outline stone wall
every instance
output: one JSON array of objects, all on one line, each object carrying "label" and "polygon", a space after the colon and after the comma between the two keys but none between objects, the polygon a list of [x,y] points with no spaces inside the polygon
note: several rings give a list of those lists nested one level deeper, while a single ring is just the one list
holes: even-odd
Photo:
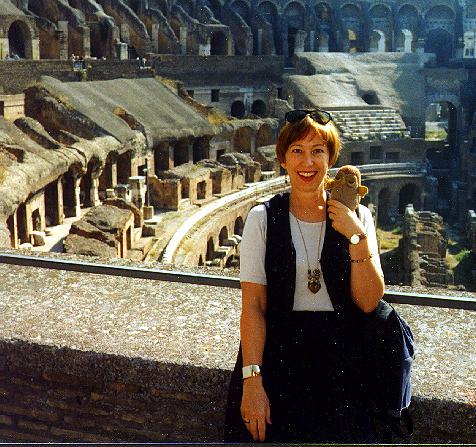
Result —
[{"label": "stone wall", "polygon": [[[0,61],[0,94],[15,94],[20,93],[32,84],[40,80],[40,76],[50,76],[65,82],[72,82],[80,80],[80,75],[73,70],[72,62],[67,60],[43,60],[39,61],[27,60],[20,60],[18,61]],[[116,60],[87,60],[87,65],[91,65],[92,68],[88,71],[87,80],[106,80],[120,78],[127,78],[150,77],[154,74],[148,70],[141,70],[139,67],[139,62],[135,60],[126,60],[122,61]]]},{"label": "stone wall", "polygon": [[166,55],[151,55],[151,62],[157,74],[164,77],[180,80],[187,83],[193,82],[194,84],[206,86],[214,83],[221,84],[237,84],[242,85],[249,84],[253,85],[277,83],[281,84],[281,77],[284,65],[284,58],[280,56],[255,56],[251,57],[245,56],[188,56]]},{"label": "stone wall", "polygon": [[[54,441],[112,442],[123,441],[217,441],[222,437],[223,414],[216,409],[223,408],[228,372],[201,369],[193,366],[175,365],[150,360],[98,354],[65,348],[60,349],[23,342],[13,343],[2,341],[0,348],[0,438],[39,442]],[[50,367],[44,363],[45,358],[51,360]],[[27,365],[22,359],[30,358]],[[168,377],[167,383],[163,381],[164,375]],[[202,374],[203,380],[195,381]]]}]

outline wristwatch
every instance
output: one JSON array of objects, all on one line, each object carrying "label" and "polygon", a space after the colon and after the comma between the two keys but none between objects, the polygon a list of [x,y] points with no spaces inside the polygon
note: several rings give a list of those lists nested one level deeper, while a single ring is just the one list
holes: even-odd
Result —
[{"label": "wristwatch", "polygon": [[242,368],[243,379],[246,379],[252,377],[261,376],[261,370],[259,365],[249,365]]},{"label": "wristwatch", "polygon": [[358,233],[360,234],[353,234],[349,239],[350,243],[354,245],[358,244],[360,241],[367,238],[367,234],[363,233]]}]

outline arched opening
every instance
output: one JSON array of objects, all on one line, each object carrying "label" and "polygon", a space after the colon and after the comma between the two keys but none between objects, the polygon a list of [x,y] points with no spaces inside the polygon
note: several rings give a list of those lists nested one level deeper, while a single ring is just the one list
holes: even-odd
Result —
[{"label": "arched opening", "polygon": [[223,226],[219,234],[219,245],[221,246],[225,245],[225,243],[228,238],[228,231],[227,227]]},{"label": "arched opening", "polygon": [[407,205],[412,203],[415,210],[420,210],[420,201],[418,195],[418,187],[414,184],[407,184],[400,189],[399,196],[399,206],[398,210],[399,214],[403,214]]},{"label": "arched opening", "polygon": [[206,261],[211,261],[213,260],[215,251],[214,247],[214,243],[212,238],[209,238],[207,242]]},{"label": "arched opening", "polygon": [[233,137],[233,151],[240,152],[251,153],[251,141],[253,136],[253,132],[251,128],[247,127],[242,127],[236,131]]},{"label": "arched opening", "polygon": [[201,160],[205,159],[209,157],[209,146],[208,139],[204,138],[196,138],[193,143],[193,162],[196,163]]},{"label": "arched opening", "polygon": [[387,188],[383,188],[378,195],[378,208],[377,219],[378,225],[385,225],[390,223],[390,190]]},{"label": "arched opening", "polygon": [[243,102],[241,101],[234,101],[231,106],[231,111],[230,113],[232,117],[239,118],[243,118],[245,115],[245,106]]},{"label": "arched opening", "polygon": [[268,125],[264,124],[259,129],[256,135],[256,144],[255,146],[256,148],[273,144],[274,142],[274,136],[272,128]]},{"label": "arched opening", "polygon": [[273,37],[273,41],[271,43],[274,47],[269,48],[265,48],[263,43],[262,54],[281,54],[283,53],[282,49],[281,36],[279,24],[279,20],[277,11],[276,7],[272,2],[268,1],[264,1],[259,4],[257,10],[258,13],[261,18],[272,26]]},{"label": "arched opening", "polygon": [[370,40],[370,52],[385,52],[386,50],[386,38],[384,33],[380,30],[374,29],[372,32]]},{"label": "arched opening", "polygon": [[226,37],[224,33],[220,31],[217,31],[212,34],[210,41],[210,54],[213,55],[226,55],[227,53],[227,41]]},{"label": "arched opening", "polygon": [[267,114],[266,104],[261,100],[255,100],[252,105],[251,113],[258,116],[263,117],[265,117]]},{"label": "arched opening", "polygon": [[11,25],[8,31],[8,42],[10,55],[13,56],[15,55],[23,59],[32,57],[31,52],[31,34],[26,24],[20,21],[14,21]]},{"label": "arched opening", "polygon": [[203,258],[202,255],[200,255],[198,261],[198,266],[204,266]]},{"label": "arched opening", "polygon": [[425,53],[434,53],[436,56],[436,61],[438,65],[443,65],[447,64],[452,56],[453,52],[453,37],[450,33],[445,30],[441,29],[435,29],[428,32],[425,44]]},{"label": "arched opening", "polygon": [[305,26],[304,25],[305,10],[301,4],[296,2],[290,2],[287,6],[284,12],[284,16],[286,21],[287,31],[287,36],[288,40],[287,51],[288,61],[290,60],[296,51],[304,51],[304,42],[300,42],[296,41],[299,30],[304,30]]},{"label": "arched opening", "polygon": [[418,19],[420,15],[417,9],[413,5],[407,4],[401,7],[398,11],[397,16],[397,24],[399,29],[407,29],[411,31],[415,35],[418,28]]},{"label": "arched opening", "polygon": [[234,227],[234,234],[236,235],[240,235],[240,237],[243,233],[244,224],[243,220],[241,216],[240,216],[235,220]]},{"label": "arched opening", "polygon": [[344,50],[351,53],[356,52],[362,51],[362,44],[360,40],[360,36],[362,31],[362,26],[361,13],[359,9],[355,5],[351,4],[347,4],[341,7],[341,14],[343,27],[346,31],[346,41],[344,41]]}]

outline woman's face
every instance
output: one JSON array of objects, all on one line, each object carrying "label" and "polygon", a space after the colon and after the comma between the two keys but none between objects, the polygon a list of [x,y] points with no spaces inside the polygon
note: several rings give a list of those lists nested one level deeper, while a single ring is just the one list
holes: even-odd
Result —
[{"label": "woman's face", "polygon": [[281,165],[288,173],[292,188],[305,192],[316,191],[322,185],[328,169],[329,161],[329,153],[326,142],[319,133],[312,129],[305,137],[293,142],[289,147],[285,155],[285,160]]}]

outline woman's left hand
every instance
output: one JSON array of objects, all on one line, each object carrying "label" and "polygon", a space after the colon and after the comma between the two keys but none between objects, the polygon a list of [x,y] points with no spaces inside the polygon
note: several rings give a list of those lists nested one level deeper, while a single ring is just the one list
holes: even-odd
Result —
[{"label": "woman's left hand", "polygon": [[356,213],[348,208],[347,206],[336,200],[328,199],[328,208],[329,216],[332,221],[332,227],[337,231],[349,239],[354,234],[358,234],[365,233],[365,229],[362,222],[358,218]]}]

